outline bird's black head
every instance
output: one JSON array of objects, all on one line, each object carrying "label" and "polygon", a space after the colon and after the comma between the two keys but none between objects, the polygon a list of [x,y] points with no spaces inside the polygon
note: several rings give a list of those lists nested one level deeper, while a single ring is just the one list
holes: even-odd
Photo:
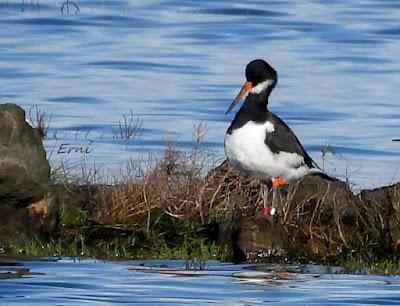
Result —
[{"label": "bird's black head", "polygon": [[240,100],[245,94],[249,92],[256,95],[263,95],[266,100],[271,92],[274,88],[277,82],[277,72],[265,61],[261,59],[257,59],[250,62],[246,67],[245,73],[246,75],[246,81],[242,87],[241,91],[239,93],[232,102],[226,113],[227,114],[237,105]]},{"label": "bird's black head", "polygon": [[246,66],[246,70],[245,72],[247,81],[251,82],[253,87],[267,80],[271,80],[271,82],[276,82],[277,78],[277,73],[274,68],[273,68],[265,61],[261,59],[257,59],[252,61]]}]

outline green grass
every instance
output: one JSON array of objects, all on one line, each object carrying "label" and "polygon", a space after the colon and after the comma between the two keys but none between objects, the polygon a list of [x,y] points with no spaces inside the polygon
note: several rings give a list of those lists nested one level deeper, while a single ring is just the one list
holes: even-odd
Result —
[{"label": "green grass", "polygon": [[346,272],[351,273],[367,273],[387,275],[396,275],[400,274],[400,259],[395,257],[387,258],[379,259],[371,261],[367,261],[363,259],[358,258],[356,259],[342,260],[340,266],[343,267]]},{"label": "green grass", "polygon": [[130,243],[130,239],[115,239],[111,241],[103,241],[94,245],[86,245],[84,239],[74,242],[61,238],[46,241],[34,240],[22,245],[11,245],[6,252],[12,255],[36,256],[46,256],[87,257],[94,257],[110,259],[205,259],[223,259],[227,249],[214,243],[205,243],[204,241],[195,247],[183,244],[170,247],[164,240],[160,239],[149,244],[145,244],[140,247],[135,247]]},{"label": "green grass", "polygon": [[33,239],[28,243],[21,245],[11,245],[5,252],[14,255],[37,256],[97,257],[111,259],[211,259],[226,259],[228,249],[207,238],[204,229],[196,220],[192,219],[181,221],[165,215],[159,216],[157,226],[147,231],[141,228],[125,230],[109,227],[89,229],[87,225],[90,219],[90,212],[80,209],[73,211],[62,210],[60,215],[59,232],[56,236],[41,240],[37,238]]}]

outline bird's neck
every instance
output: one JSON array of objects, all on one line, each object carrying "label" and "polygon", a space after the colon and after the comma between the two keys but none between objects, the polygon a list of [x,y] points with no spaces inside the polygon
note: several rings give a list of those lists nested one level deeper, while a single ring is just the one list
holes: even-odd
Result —
[{"label": "bird's neck", "polygon": [[249,93],[242,108],[251,109],[254,111],[258,111],[267,112],[268,110],[268,102],[269,96],[271,91],[267,90],[257,94],[253,93]]},{"label": "bird's neck", "polygon": [[269,93],[264,91],[258,94],[253,93],[249,93],[244,103],[240,109],[236,114],[233,121],[228,129],[228,134],[231,134],[233,130],[241,127],[245,125],[248,121],[259,122],[264,122],[268,114],[268,109],[267,109]]}]

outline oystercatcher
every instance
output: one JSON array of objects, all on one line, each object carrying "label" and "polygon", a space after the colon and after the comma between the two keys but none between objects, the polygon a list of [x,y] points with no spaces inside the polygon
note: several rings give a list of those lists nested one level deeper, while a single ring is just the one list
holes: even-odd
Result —
[{"label": "oystercatcher", "polygon": [[[245,70],[246,80],[241,90],[227,110],[226,115],[235,107],[243,96],[248,93],[244,103],[235,116],[225,136],[225,150],[229,163],[235,168],[240,171],[257,177],[266,183],[271,183],[275,187],[310,174],[320,174],[327,177],[307,153],[296,136],[283,120],[268,110],[268,99],[277,82],[277,72],[265,61],[261,59],[250,61]],[[264,213],[268,212],[273,216],[275,208],[264,207]],[[264,206],[266,206],[265,201],[266,196],[264,194]]]}]

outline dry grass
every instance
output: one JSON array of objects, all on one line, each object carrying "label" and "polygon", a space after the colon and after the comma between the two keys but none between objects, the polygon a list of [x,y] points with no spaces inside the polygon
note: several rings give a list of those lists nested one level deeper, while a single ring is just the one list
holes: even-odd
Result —
[{"label": "dry grass", "polygon": [[147,229],[151,228],[151,224],[156,225],[158,214],[166,214],[178,220],[186,220],[192,218],[198,219],[204,226],[214,221],[221,220],[234,219],[241,216],[253,214],[261,199],[259,192],[259,184],[258,180],[243,178],[238,174],[226,163],[210,171],[207,176],[203,176],[204,168],[207,163],[207,156],[202,156],[202,151],[197,149],[187,152],[177,150],[172,141],[168,140],[166,144],[165,154],[161,159],[157,160],[143,177],[130,179],[110,185],[102,185],[94,196],[94,200],[97,211],[97,217],[100,222],[106,224],[125,224],[130,226],[143,225],[145,220]]},{"label": "dry grass", "polygon": [[[132,162],[128,166],[128,173],[142,173],[141,177],[125,175],[123,180],[110,185],[100,185],[98,191],[94,196],[93,200],[97,209],[97,217],[100,222],[106,224],[125,224],[130,226],[141,225],[144,221],[149,229],[153,214],[163,213],[178,219],[198,218],[203,226],[215,221],[228,220],[234,220],[244,216],[253,216],[262,202],[261,184],[259,180],[239,174],[226,162],[210,171],[207,175],[203,176],[207,155],[202,154],[201,141],[196,141],[193,149],[188,152],[178,150],[172,141],[168,139],[165,142],[165,152],[162,158],[151,163],[154,166],[143,167]],[[277,194],[277,206],[280,213],[280,223],[284,224],[288,232],[294,228],[303,228],[311,239],[324,236],[315,230],[315,226],[325,222],[323,215],[327,209],[337,212],[341,209],[338,203],[344,201],[331,192],[329,183],[325,186],[304,186],[304,182],[300,181],[287,187]],[[341,233],[341,225],[336,213],[336,227]],[[348,189],[338,192],[342,197],[347,193]],[[341,234],[343,242],[347,240]],[[308,194],[304,194],[304,190],[308,190]],[[333,240],[326,237],[327,242]],[[345,199],[345,204],[350,200]]]},{"label": "dry grass", "polygon": [[52,119],[52,116],[47,114],[47,113],[36,105],[32,106],[29,110],[29,115],[28,113],[29,120],[32,126],[38,130],[41,137],[43,139],[47,137],[50,123]]},{"label": "dry grass", "polygon": [[[165,148],[163,156],[158,159],[149,158],[146,162],[142,163],[131,160],[120,176],[112,179],[109,184],[99,184],[96,178],[98,172],[92,171],[81,172],[87,184],[94,184],[96,188],[90,188],[90,205],[96,224],[128,229],[139,229],[148,233],[165,231],[167,225],[187,224],[193,220],[204,228],[213,223],[237,223],[244,217],[254,218],[262,202],[261,184],[259,180],[239,174],[226,162],[206,173],[213,161],[209,153],[202,145],[206,127],[200,124],[194,128],[193,146],[189,151],[177,150],[173,140],[165,138]],[[399,193],[381,194],[374,195],[370,193],[355,196],[345,182],[337,181],[332,182],[316,176],[312,176],[282,187],[276,194],[276,206],[278,213],[274,221],[285,240],[288,253],[296,256],[315,254],[321,258],[328,258],[354,252],[361,254],[375,254],[392,246],[391,228],[399,228],[399,219],[392,218],[400,215],[396,210],[398,205],[393,207],[393,200],[399,202]]]},{"label": "dry grass", "polygon": [[[244,217],[255,217],[263,199],[259,180],[239,174],[226,162],[203,175],[207,157],[200,146],[195,145],[191,151],[179,151],[171,140],[166,140],[164,156],[154,161],[149,159],[148,163],[136,163],[132,161],[128,164],[125,174],[109,184],[97,184],[91,189],[89,210],[94,212],[94,219],[97,224],[131,230],[135,228],[148,233],[165,229],[165,215],[177,224],[193,220],[204,228],[213,223],[219,224],[229,222],[236,224]],[[389,249],[392,242],[390,238],[390,222],[396,222],[395,227],[399,228],[399,221],[391,219],[390,203],[385,203],[378,197],[364,198],[353,195],[345,182],[330,182],[318,177],[310,177],[282,187],[276,194],[275,203],[278,213],[275,219],[276,225],[281,229],[280,233],[288,243],[287,252],[295,257],[303,255],[307,258],[311,254],[327,259],[357,252],[357,254],[377,253],[385,246]],[[94,175],[91,171],[83,173],[88,184],[92,184]]]},{"label": "dry grass", "polygon": [[[162,158],[154,160],[149,158],[147,165],[133,162],[128,163],[126,171],[127,175],[123,175],[123,180],[117,179],[110,185],[101,185],[93,200],[97,209],[97,217],[103,224],[129,224],[129,226],[141,224],[145,219],[147,229],[149,229],[153,211],[161,212],[178,219],[189,218],[199,211],[201,216],[201,207],[198,206],[200,190],[203,184],[202,174],[205,170],[205,166],[213,159],[203,150],[202,143],[206,127],[201,124],[195,127],[193,147],[190,151],[178,150],[171,139],[165,138],[165,150]],[[140,176],[130,174],[133,173],[140,173]]]},{"label": "dry grass", "polygon": [[123,120],[118,122],[117,126],[110,126],[114,138],[126,140],[139,138],[143,132],[143,122],[139,115],[135,114],[131,108],[129,115],[123,115]]}]

